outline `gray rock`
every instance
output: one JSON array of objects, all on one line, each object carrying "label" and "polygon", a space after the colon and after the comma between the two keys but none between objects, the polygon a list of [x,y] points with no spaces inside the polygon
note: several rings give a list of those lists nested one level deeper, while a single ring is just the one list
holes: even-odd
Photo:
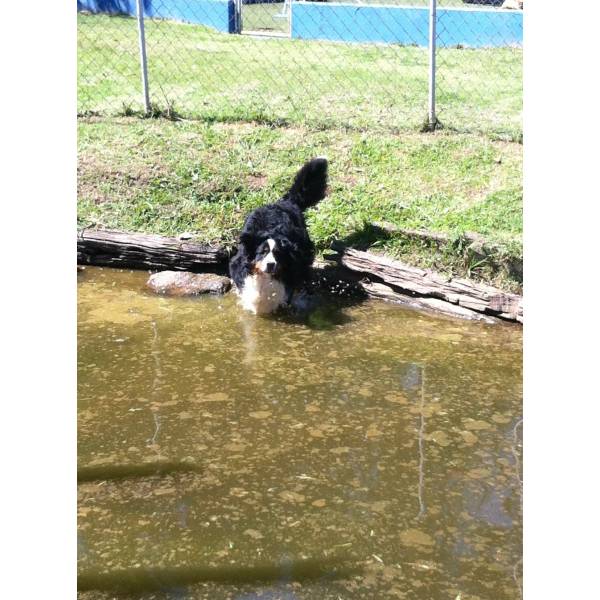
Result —
[{"label": "gray rock", "polygon": [[224,294],[231,288],[231,282],[228,277],[205,273],[198,274],[184,271],[163,271],[151,275],[146,284],[148,288],[157,293],[172,296],[191,296],[208,293],[213,294]]}]

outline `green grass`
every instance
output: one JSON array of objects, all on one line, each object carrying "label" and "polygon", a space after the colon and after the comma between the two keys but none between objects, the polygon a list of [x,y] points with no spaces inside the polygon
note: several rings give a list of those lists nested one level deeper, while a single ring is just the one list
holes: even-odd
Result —
[{"label": "green grass", "polygon": [[[315,41],[257,38],[219,33],[204,27],[148,19],[146,24],[151,98],[159,109],[172,108],[187,118],[220,121],[252,121],[308,127],[312,130],[341,128],[374,132],[418,131],[427,114],[427,50],[423,48],[372,44],[365,45]],[[522,51],[511,48],[491,49],[445,49],[438,52],[438,87],[437,98],[440,120],[447,129],[458,132],[479,132],[494,138],[519,139],[521,134],[522,77]],[[132,18],[84,15],[78,16],[78,111],[112,115],[141,110],[136,22]]]},{"label": "green grass", "polygon": [[[434,133],[419,133],[426,113],[427,83],[427,49],[394,45],[365,45],[262,38],[221,34],[203,27],[148,20],[146,25],[150,84],[155,113],[193,120],[123,118],[141,110],[136,24],[132,18],[78,15],[79,111],[105,115],[79,119],[78,226],[104,227],[172,235],[191,230],[203,241],[232,244],[247,212],[277,198],[285,191],[296,169],[310,156],[328,155],[332,164],[330,196],[307,216],[311,233],[321,252],[339,239],[404,259],[414,264],[484,280],[508,289],[519,289],[514,273],[506,267],[522,256],[522,155],[521,102],[521,50],[507,48],[479,50],[449,49],[438,51],[438,112],[444,128]],[[453,242],[441,248],[398,235],[383,235],[369,224],[382,220],[404,229],[423,229],[447,234]],[[268,28],[282,5],[245,5],[246,28]],[[481,233],[494,248],[493,254],[484,260],[464,244],[464,232]]]},{"label": "green grass", "polygon": [[277,199],[287,188],[295,171],[307,159],[318,154],[330,157],[330,191],[326,200],[308,214],[309,229],[320,250],[326,250],[334,239],[345,239],[420,265],[479,278],[512,290],[519,287],[507,274],[485,263],[479,264],[457,244],[442,251],[395,236],[386,239],[376,236],[368,225],[374,221],[386,221],[400,227],[445,232],[458,241],[464,231],[476,231],[498,246],[500,254],[511,259],[522,255],[522,228],[521,145],[475,135],[441,131],[434,133],[372,134],[334,130],[316,130],[301,126],[277,127],[259,123],[211,123],[116,117],[79,119],[78,225],[175,235],[184,231],[195,232],[202,241],[232,244],[247,212],[257,206]]},{"label": "green grass", "polygon": [[272,32],[289,33],[289,18],[279,18],[275,16],[281,14],[283,10],[283,1],[276,3],[246,4],[242,6],[242,15],[243,31],[261,31]]}]

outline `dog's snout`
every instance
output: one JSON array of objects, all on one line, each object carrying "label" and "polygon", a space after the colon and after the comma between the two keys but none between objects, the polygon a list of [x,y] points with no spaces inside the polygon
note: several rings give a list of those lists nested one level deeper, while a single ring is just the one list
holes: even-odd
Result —
[{"label": "dog's snout", "polygon": [[269,262],[265,264],[266,270],[266,272],[269,274],[273,274],[275,271],[276,267],[276,263],[274,262]]}]

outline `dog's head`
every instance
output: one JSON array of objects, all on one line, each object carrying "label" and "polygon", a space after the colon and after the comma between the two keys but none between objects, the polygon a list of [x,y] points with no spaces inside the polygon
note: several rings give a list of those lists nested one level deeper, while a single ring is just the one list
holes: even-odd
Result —
[{"label": "dog's head", "polygon": [[276,240],[272,238],[268,238],[259,242],[255,250],[253,260],[253,272],[267,274],[274,276],[278,275],[281,269],[281,249]]},{"label": "dog's head", "polygon": [[277,278],[281,275],[284,270],[288,268],[292,260],[291,254],[293,250],[294,245],[284,238],[278,237],[272,237],[258,238],[251,236],[242,236],[241,240],[245,247],[246,252],[251,264],[251,272],[259,274],[267,274]]}]

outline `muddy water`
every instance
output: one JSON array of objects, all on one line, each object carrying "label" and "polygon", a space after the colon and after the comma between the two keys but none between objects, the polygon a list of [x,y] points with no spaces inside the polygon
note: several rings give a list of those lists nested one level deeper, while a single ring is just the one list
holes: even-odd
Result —
[{"label": "muddy water", "polygon": [[428,316],[381,302],[319,306],[311,314],[295,317],[259,318],[241,313],[233,296],[170,300],[143,291],[147,274],[87,268],[79,277],[78,476],[79,584],[82,598],[112,598],[116,591],[126,598],[320,598],[509,599],[521,597],[521,393],[521,330],[513,326],[475,324]]}]

